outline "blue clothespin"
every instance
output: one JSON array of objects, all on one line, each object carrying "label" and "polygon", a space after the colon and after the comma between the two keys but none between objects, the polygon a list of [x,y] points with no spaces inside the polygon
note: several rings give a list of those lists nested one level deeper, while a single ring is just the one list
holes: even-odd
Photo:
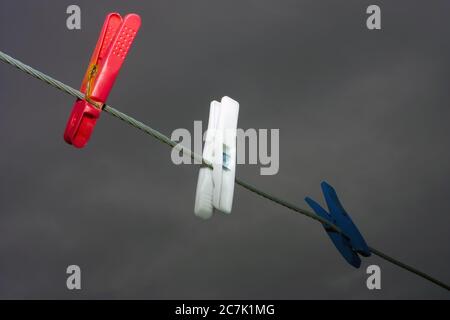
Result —
[{"label": "blue clothespin", "polygon": [[361,234],[341,204],[333,187],[323,180],[321,186],[329,211],[329,213],[316,202],[307,196],[305,200],[308,204],[315,212],[319,216],[340,228],[345,235],[338,233],[332,229],[327,224],[323,224],[329,236],[338,250],[348,263],[357,268],[362,264],[358,253],[366,257],[370,256],[371,254],[370,250]]}]

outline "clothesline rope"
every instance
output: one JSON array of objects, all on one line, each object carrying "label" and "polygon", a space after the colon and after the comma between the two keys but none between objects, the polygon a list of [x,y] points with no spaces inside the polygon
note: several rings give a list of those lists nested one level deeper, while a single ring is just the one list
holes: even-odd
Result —
[{"label": "clothesline rope", "polygon": [[[183,149],[183,153],[199,161],[204,165],[212,168],[212,164],[207,161],[200,155],[195,153],[189,149],[180,145],[173,141],[167,136],[145,124],[106,104],[105,104],[102,110],[140,130],[173,148]],[[85,95],[79,91],[47,75],[0,51],[0,60],[72,96],[79,99],[85,99]],[[258,195],[289,209],[296,212],[304,215],[321,223],[324,223],[336,232],[345,235],[338,226],[334,225],[310,211],[301,208],[271,194],[265,192],[237,178],[236,177],[235,182],[242,187]],[[389,256],[373,247],[369,247],[370,251],[374,254],[387,261],[392,263],[445,289],[450,291],[450,286],[439,280],[415,268]]]}]

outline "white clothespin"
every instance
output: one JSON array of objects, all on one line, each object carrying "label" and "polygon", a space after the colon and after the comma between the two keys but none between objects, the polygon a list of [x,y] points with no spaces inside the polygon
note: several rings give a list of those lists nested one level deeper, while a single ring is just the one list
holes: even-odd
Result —
[{"label": "white clothespin", "polygon": [[196,194],[195,207],[194,211],[197,216],[206,219],[210,217],[215,209],[227,213],[231,213],[233,199],[236,165],[236,136],[239,106],[238,102],[226,96],[220,102],[214,101],[211,102],[208,126],[203,153],[203,158],[213,164],[213,170],[207,167],[200,168]]}]

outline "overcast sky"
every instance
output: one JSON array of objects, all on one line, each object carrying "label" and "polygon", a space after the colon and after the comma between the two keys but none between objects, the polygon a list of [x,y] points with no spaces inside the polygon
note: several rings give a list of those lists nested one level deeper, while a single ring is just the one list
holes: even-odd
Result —
[{"label": "overcast sky", "polygon": [[[304,196],[310,196],[323,203],[320,187],[322,179],[331,183],[369,244],[450,284],[450,207],[449,92],[450,78],[449,1],[375,1],[382,9],[382,31],[369,31],[366,27],[366,8],[372,1],[265,0],[43,1],[0,1],[0,50],[78,89],[107,12],[136,12],[142,16],[142,26],[107,102],[168,135],[177,128],[193,129],[193,120],[207,121],[210,101],[227,95],[240,102],[239,128],[280,129],[280,171],[275,176],[260,176],[260,165],[238,165],[236,176],[305,208]],[[103,113],[88,146],[80,151],[64,143],[63,131],[75,99],[0,62],[0,298],[13,298],[264,299],[381,299],[450,298],[447,292],[376,257],[365,258],[360,269],[351,268],[339,255],[320,224],[248,192],[236,185],[232,215],[217,214],[206,222],[195,217],[193,211],[198,165],[175,166],[171,161],[169,148],[109,115]],[[66,289],[66,268],[73,263],[82,269],[82,291],[74,292]],[[382,290],[370,292],[366,287],[366,268],[373,263],[381,267]],[[66,28],[67,5],[78,4],[82,11],[81,30],[71,31]]]}]

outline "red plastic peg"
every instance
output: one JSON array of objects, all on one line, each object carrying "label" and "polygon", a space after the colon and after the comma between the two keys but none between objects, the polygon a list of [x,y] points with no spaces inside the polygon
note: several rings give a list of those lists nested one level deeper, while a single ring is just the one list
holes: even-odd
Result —
[{"label": "red plastic peg", "polygon": [[66,142],[73,145],[78,148],[84,147],[88,141],[94,129],[97,120],[112,88],[120,69],[132,43],[135,38],[141,23],[140,17],[136,14],[128,14],[123,18],[117,13],[110,13],[106,18],[88,68],[82,83],[80,91],[86,95],[84,100],[78,99],[74,106],[65,130],[64,137]]}]

